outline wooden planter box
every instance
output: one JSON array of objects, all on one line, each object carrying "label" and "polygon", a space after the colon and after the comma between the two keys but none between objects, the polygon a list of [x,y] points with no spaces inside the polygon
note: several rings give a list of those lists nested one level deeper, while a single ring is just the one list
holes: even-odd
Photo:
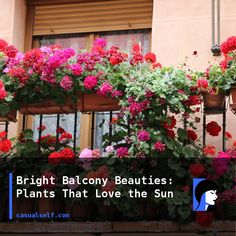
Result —
[{"label": "wooden planter box", "polygon": [[17,115],[17,111],[15,110],[11,111],[6,115],[4,116],[0,116],[0,122],[16,122],[17,121],[16,117]]},{"label": "wooden planter box", "polygon": [[94,93],[88,94],[84,93],[86,94],[80,94],[79,97],[79,105],[80,111],[84,112],[95,111],[113,111],[120,110],[121,107],[119,105],[119,100],[98,95]]},{"label": "wooden planter box", "polygon": [[69,98],[63,105],[59,105],[54,101],[51,100],[39,103],[30,104],[24,105],[23,103],[20,107],[20,113],[27,115],[48,114],[71,114],[76,112],[77,111],[85,112],[94,111],[112,111],[119,110],[120,106],[118,105],[119,101],[116,99],[104,97],[96,94],[79,94],[77,103],[73,103]]}]

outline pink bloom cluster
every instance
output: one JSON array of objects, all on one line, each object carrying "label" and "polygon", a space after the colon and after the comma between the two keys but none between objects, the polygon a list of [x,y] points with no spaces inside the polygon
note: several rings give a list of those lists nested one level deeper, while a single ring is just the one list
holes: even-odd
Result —
[{"label": "pink bloom cluster", "polygon": [[67,91],[71,89],[73,84],[73,82],[71,78],[72,77],[66,76],[64,76],[60,83],[60,85],[63,89]]},{"label": "pink bloom cluster", "polygon": [[159,141],[154,144],[154,149],[158,151],[159,152],[164,152],[165,150],[165,144]]},{"label": "pink bloom cluster", "polygon": [[138,131],[138,137],[139,141],[146,141],[150,140],[150,136],[149,132],[145,130],[140,130],[142,131]]},{"label": "pink bloom cluster", "polygon": [[2,80],[0,80],[0,100],[6,99],[4,98],[7,97],[7,93],[5,89],[5,87]]}]

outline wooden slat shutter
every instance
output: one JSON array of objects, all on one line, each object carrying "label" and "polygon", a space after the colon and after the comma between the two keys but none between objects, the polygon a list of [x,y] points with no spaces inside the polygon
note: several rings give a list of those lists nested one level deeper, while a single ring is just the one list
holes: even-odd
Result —
[{"label": "wooden slat shutter", "polygon": [[35,7],[35,14],[33,32],[33,36],[60,34],[74,33],[89,32],[95,32],[119,30],[139,29],[150,28],[152,27],[152,20],[153,0],[104,0],[103,1],[83,2],[65,4],[37,5]]}]

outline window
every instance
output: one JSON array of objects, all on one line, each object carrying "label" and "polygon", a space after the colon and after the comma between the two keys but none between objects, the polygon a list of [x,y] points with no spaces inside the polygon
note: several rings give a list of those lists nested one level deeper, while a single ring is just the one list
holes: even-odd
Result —
[{"label": "window", "polygon": [[[122,50],[128,53],[131,51],[133,43],[141,43],[143,49],[143,53],[146,53],[150,48],[150,30],[131,30],[127,31],[122,31],[106,32],[93,35],[88,34],[74,35],[46,36],[36,38],[35,41],[38,41],[39,46],[43,46],[55,44],[61,45],[63,47],[71,47],[76,50],[85,48],[92,43],[91,38],[101,37],[107,40],[107,48],[109,48],[113,45],[118,46]],[[78,112],[77,120],[77,124],[78,130],[76,138],[76,145],[82,148],[89,146],[101,149],[102,145],[102,137],[105,133],[109,133],[109,126],[110,120],[113,115],[108,112],[98,113],[93,113],[90,115],[84,115]],[[43,115],[43,123],[47,128],[43,133],[43,135],[48,133],[55,134],[56,130],[58,116],[56,115]],[[68,132],[73,133],[74,125],[74,115],[72,114],[70,115],[59,115],[59,121],[60,127],[64,128]],[[40,121],[40,116],[35,116],[33,124],[33,128],[35,131],[35,139],[38,139],[37,127],[38,129]],[[100,126],[101,122],[104,125]]]}]

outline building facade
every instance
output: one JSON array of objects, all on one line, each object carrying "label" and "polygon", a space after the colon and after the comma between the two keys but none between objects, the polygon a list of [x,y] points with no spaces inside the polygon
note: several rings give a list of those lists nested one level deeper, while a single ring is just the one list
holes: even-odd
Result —
[{"label": "building facade", "polygon": [[[209,62],[219,61],[223,58],[220,56],[213,56],[211,49],[213,42],[213,35],[222,42],[228,37],[236,34],[235,26],[236,24],[236,0],[230,0],[213,1],[207,0],[140,0],[91,0],[87,1],[81,0],[0,0],[0,5],[3,10],[0,17],[0,32],[1,38],[16,46],[21,50],[24,51],[34,47],[56,43],[66,47],[83,48],[89,49],[89,46],[96,37],[102,37],[106,38],[109,44],[115,44],[128,52],[132,41],[141,43],[145,51],[151,50],[157,54],[157,60],[166,66],[177,66],[185,61],[188,56],[187,63],[191,68],[205,70],[208,66]],[[82,148],[91,145],[91,115],[87,114],[80,114],[79,118],[80,130],[80,136],[77,140]],[[232,112],[228,108],[227,115],[227,130],[231,132],[236,138],[235,117]],[[18,123],[10,125],[10,135],[12,136],[21,130],[21,123],[22,117],[18,115]],[[27,119],[27,126],[34,128],[37,126],[37,118],[28,116]],[[217,120],[221,125],[222,121],[222,115],[214,115],[206,118],[210,120]],[[216,31],[214,35],[212,15],[216,15],[214,22],[220,22],[220,30],[216,26]],[[212,140],[208,140],[221,148],[221,137],[220,136]],[[95,140],[99,138],[103,131],[96,130]],[[199,125],[199,138],[201,135],[203,126]],[[193,51],[197,51],[197,56],[192,55]],[[220,12],[219,18],[217,20],[217,12]],[[65,125],[69,125],[69,121],[65,121]],[[48,117],[49,124],[52,118]],[[202,113],[199,113],[199,117],[202,117]],[[100,118],[96,118],[98,123]]]}]

